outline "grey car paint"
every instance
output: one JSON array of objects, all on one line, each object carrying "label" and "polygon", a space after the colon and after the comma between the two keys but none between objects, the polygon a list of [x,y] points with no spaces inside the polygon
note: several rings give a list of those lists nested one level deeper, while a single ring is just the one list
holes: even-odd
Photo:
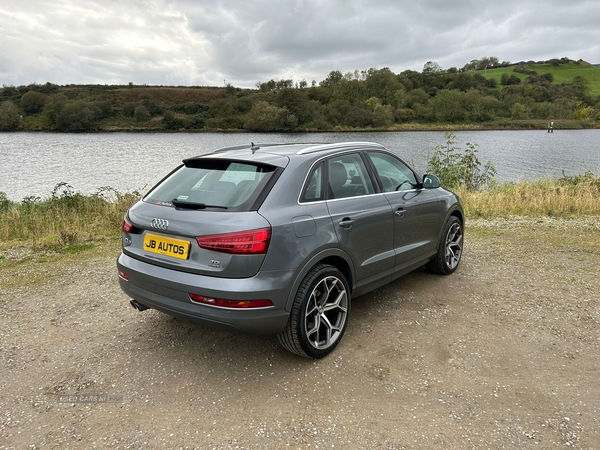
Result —
[{"label": "grey car paint", "polygon": [[[420,187],[406,191],[382,193],[374,177],[375,193],[361,196],[300,203],[299,197],[311,168],[334,155],[372,150],[387,152],[382,146],[370,143],[344,143],[318,146],[309,144],[276,146],[263,146],[259,149],[242,148],[224,149],[196,159],[215,159],[254,162],[276,166],[282,169],[274,186],[256,210],[247,211],[199,210],[181,210],[168,205],[157,205],[140,201],[129,210],[128,219],[139,229],[139,233],[123,233],[123,251],[116,262],[120,273],[127,273],[128,279],[120,277],[121,288],[141,306],[153,308],[187,320],[235,332],[262,334],[279,333],[286,329],[299,287],[312,268],[323,263],[336,267],[346,278],[353,296],[362,295],[428,262],[439,251],[444,225],[450,215],[456,215],[462,223],[463,213],[458,196],[439,187],[429,188]],[[271,240],[266,254],[252,255],[233,255],[199,248],[194,239],[199,236],[264,228],[271,227]],[[185,261],[151,253],[143,250],[143,238],[148,233],[161,234],[190,242],[190,256]],[[272,301],[272,307],[243,310],[217,307],[191,302],[189,293],[240,300],[266,298]],[[152,220],[157,218],[168,221],[168,230],[152,229]]]}]

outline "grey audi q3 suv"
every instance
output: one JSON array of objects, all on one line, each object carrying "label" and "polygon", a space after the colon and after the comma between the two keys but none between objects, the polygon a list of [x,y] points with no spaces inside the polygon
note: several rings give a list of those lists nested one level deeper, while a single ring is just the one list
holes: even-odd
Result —
[{"label": "grey audi q3 suv", "polygon": [[338,345],[347,327],[351,309],[351,298],[367,293],[423,265],[436,273],[449,274],[457,270],[463,250],[464,213],[458,196],[440,187],[440,180],[433,175],[420,176],[398,157],[379,144],[364,142],[347,142],[334,144],[306,144],[248,145],[219,149],[209,154],[186,159],[128,211],[122,223],[122,251],[117,263],[121,289],[130,297],[132,306],[141,311],[150,308],[193,322],[235,332],[259,334],[277,334],[279,341],[287,350],[303,356],[318,358],[328,354]]}]

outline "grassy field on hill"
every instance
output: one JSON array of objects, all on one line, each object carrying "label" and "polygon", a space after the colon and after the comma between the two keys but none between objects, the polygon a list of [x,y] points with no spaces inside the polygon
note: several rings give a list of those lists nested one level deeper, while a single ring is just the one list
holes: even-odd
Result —
[{"label": "grassy field on hill", "polygon": [[600,95],[600,67],[589,64],[581,64],[571,63],[569,64],[562,64],[557,66],[550,64],[540,64],[513,66],[496,68],[490,68],[474,72],[482,75],[489,79],[496,79],[499,88],[502,88],[500,81],[503,74],[514,75],[523,81],[530,75],[513,71],[516,67],[528,70],[532,70],[542,75],[550,72],[553,76],[553,84],[570,84],[576,76],[581,76],[585,78],[589,81],[589,91],[592,96],[596,96]]}]

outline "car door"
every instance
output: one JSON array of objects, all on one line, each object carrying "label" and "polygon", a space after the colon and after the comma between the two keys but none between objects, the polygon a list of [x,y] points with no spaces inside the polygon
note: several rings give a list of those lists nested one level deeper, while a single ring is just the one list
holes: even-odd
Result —
[{"label": "car door", "polygon": [[375,184],[368,171],[360,153],[348,153],[331,157],[327,161],[327,204],[340,246],[353,260],[357,288],[370,286],[372,289],[373,283],[382,284],[390,281],[393,273],[395,255],[393,248],[394,221],[391,206],[384,196],[376,192]]},{"label": "car door", "polygon": [[425,262],[436,251],[440,224],[440,204],[433,189],[424,189],[420,186],[416,175],[403,161],[391,154],[380,152],[369,152],[368,155],[381,183],[383,192],[393,211],[394,225],[395,272],[399,273],[419,262]]}]

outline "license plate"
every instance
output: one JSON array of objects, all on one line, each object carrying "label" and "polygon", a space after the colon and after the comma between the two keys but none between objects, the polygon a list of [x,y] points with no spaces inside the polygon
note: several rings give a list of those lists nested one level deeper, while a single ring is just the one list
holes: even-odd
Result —
[{"label": "license plate", "polygon": [[144,238],[144,250],[154,253],[165,255],[176,258],[183,259],[187,259],[188,257],[190,246],[190,242],[188,241],[150,234],[146,234]]}]

